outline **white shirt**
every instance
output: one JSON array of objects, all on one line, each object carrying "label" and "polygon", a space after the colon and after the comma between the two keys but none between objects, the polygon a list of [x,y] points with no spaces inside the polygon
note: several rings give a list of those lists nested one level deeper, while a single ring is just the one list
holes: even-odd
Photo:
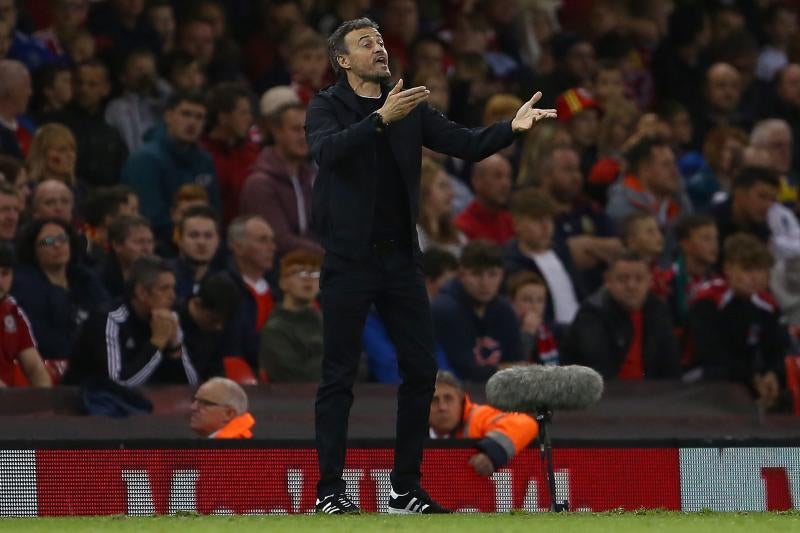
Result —
[{"label": "white shirt", "polygon": [[530,254],[531,259],[536,263],[546,283],[554,305],[555,322],[561,324],[568,324],[572,322],[578,310],[579,305],[572,282],[563,264],[553,250],[538,254]]}]

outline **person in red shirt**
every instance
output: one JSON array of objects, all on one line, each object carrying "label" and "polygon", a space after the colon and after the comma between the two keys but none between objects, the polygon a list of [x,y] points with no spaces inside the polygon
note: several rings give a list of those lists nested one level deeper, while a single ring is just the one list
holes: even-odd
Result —
[{"label": "person in red shirt", "polygon": [[668,305],[650,291],[651,277],[648,262],[634,251],[624,251],[612,259],[605,274],[604,287],[582,303],[574,321],[568,329],[559,345],[562,364],[581,364],[594,368],[607,379],[623,379],[632,380],[677,378],[680,372],[680,363],[677,343],[672,330],[672,323]]},{"label": "person in red shirt", "polygon": [[[29,321],[24,312],[9,293],[13,279],[13,268],[15,261],[13,249],[7,244],[1,244],[0,249],[0,317],[2,324],[0,331],[0,387],[25,385],[26,383],[38,387],[52,387],[52,380],[44,365],[36,346]],[[17,370],[17,365],[21,369],[24,379]]]},{"label": "person in red shirt", "polygon": [[514,235],[514,227],[511,215],[507,208],[512,187],[512,166],[504,157],[494,154],[474,165],[471,181],[476,198],[454,220],[455,225],[471,240],[484,239],[502,245],[506,244]]}]

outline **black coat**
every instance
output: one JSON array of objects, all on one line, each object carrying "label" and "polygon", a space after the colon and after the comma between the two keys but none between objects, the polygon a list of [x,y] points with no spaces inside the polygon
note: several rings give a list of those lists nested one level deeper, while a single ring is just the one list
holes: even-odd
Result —
[{"label": "black coat", "polygon": [[[583,302],[572,324],[568,329],[559,347],[563,364],[582,364],[595,369],[607,379],[615,379],[627,355],[633,335],[633,329],[628,313],[610,295],[605,289],[601,289]],[[680,362],[677,343],[673,334],[669,307],[650,292],[643,308],[643,324],[642,357],[646,379],[661,379],[678,378],[680,371]]]},{"label": "black coat", "polygon": [[420,176],[422,147],[463,159],[480,160],[511,144],[515,138],[508,120],[485,128],[468,129],[450,121],[425,103],[419,105],[403,119],[391,124],[381,132],[374,117],[365,116],[354,92],[343,77],[339,82],[312,98],[307,112],[306,133],[311,153],[320,168],[313,190],[312,226],[327,252],[351,259],[362,259],[368,255],[376,191],[376,142],[379,135],[386,135],[408,192],[408,230],[411,242],[416,243],[415,222],[419,212]]}]

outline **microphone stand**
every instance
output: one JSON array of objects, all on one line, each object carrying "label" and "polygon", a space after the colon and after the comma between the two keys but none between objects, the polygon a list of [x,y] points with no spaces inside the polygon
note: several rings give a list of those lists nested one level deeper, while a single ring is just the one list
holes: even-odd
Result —
[{"label": "microphone stand", "polygon": [[553,412],[548,408],[545,408],[538,412],[535,418],[539,425],[540,431],[540,454],[542,462],[545,463],[548,486],[550,494],[550,512],[561,512],[569,510],[569,504],[567,500],[561,501],[557,501],[556,488],[552,448],[548,426],[552,421]]}]

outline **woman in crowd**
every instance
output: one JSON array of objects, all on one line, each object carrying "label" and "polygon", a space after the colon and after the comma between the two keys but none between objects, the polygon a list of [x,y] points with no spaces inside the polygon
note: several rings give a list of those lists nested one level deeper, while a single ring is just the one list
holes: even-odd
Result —
[{"label": "woman in crowd", "polygon": [[431,159],[426,157],[422,159],[421,182],[421,205],[417,228],[421,250],[425,251],[431,248],[439,248],[447,251],[459,258],[462,249],[469,239],[452,223],[452,205],[454,193],[448,176],[442,167]]}]

